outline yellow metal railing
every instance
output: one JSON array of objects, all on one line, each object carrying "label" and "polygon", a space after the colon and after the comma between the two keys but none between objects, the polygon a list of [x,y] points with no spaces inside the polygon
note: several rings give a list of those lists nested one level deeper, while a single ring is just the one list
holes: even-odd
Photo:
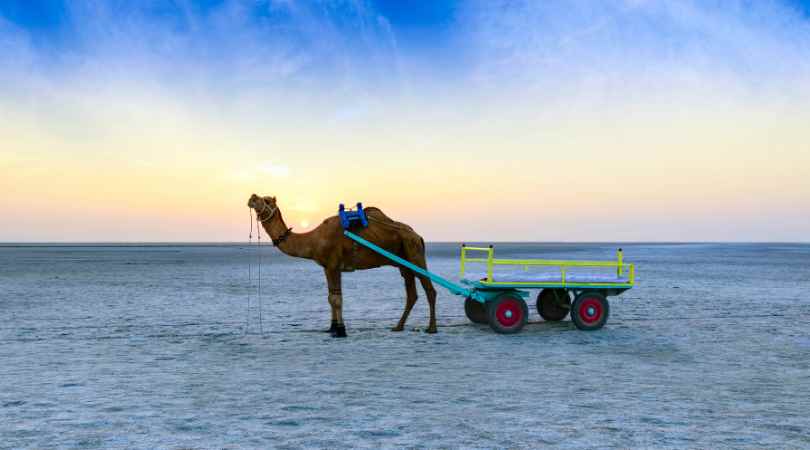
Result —
[{"label": "yellow metal railing", "polygon": [[[486,263],[486,280],[481,282],[489,284],[537,284],[532,282],[495,282],[493,274],[495,266],[521,266],[527,271],[530,266],[536,266],[559,267],[561,275],[561,285],[565,286],[567,282],[568,269],[586,267],[593,268],[616,267],[617,277],[622,277],[626,272],[628,276],[628,282],[576,282],[577,285],[597,286],[604,287],[619,284],[623,285],[627,284],[634,285],[635,279],[635,265],[624,262],[622,249],[617,249],[617,257],[615,261],[575,261],[531,259],[494,259],[494,246],[484,247],[473,247],[462,244],[461,248],[460,269],[460,278],[464,277],[467,263]],[[486,258],[471,258],[466,256],[469,251],[486,253]]]},{"label": "yellow metal railing", "polygon": [[[493,277],[493,268],[495,260],[494,257],[494,249],[492,245],[488,247],[469,247],[463,244],[461,248],[460,276],[463,278],[465,271],[465,262],[472,262],[487,263],[487,280],[492,281]],[[467,258],[466,255],[468,251],[487,252],[487,258]]]}]

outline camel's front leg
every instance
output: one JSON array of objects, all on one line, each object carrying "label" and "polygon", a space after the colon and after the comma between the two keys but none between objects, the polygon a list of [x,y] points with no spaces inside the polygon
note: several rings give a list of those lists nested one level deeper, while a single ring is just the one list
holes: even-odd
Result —
[{"label": "camel's front leg", "polygon": [[333,333],[336,331],[338,323],[337,320],[337,316],[336,311],[333,305],[331,298],[328,301],[330,306],[331,314],[331,319],[330,328],[326,330],[324,330],[328,333]]},{"label": "camel's front leg", "polygon": [[339,269],[329,269],[325,269],[329,295],[328,300],[332,309],[332,324],[334,327],[332,334],[333,337],[345,337],[347,336],[342,316],[342,298],[341,277],[341,273]]},{"label": "camel's front leg", "polygon": [[[328,333],[334,334],[336,332],[338,324],[337,317],[337,312],[333,302],[332,297],[331,288],[329,288],[328,302],[330,306],[331,316],[331,321],[329,329],[325,330]],[[327,276],[327,285],[329,282],[328,269],[325,269],[325,273]]]}]

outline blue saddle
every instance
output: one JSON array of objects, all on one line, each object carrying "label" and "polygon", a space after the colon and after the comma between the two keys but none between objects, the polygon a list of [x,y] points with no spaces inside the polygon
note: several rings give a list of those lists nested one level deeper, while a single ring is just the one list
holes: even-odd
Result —
[{"label": "blue saddle", "polygon": [[348,230],[353,225],[357,224],[362,228],[368,227],[368,221],[362,206],[362,203],[358,202],[356,210],[346,209],[343,203],[340,204],[338,213],[343,229]]}]

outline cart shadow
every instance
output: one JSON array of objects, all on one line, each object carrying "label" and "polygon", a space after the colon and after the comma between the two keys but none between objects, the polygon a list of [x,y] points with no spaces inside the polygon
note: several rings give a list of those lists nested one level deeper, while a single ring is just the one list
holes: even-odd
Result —
[{"label": "cart shadow", "polygon": [[535,320],[537,321],[529,321],[521,332],[524,333],[531,331],[576,331],[577,329],[573,322],[569,320],[555,321]]},{"label": "cart shadow", "polygon": [[[529,334],[544,334],[561,332],[566,331],[578,331],[574,324],[569,320],[565,320],[557,322],[540,320],[536,320],[527,322],[524,328],[518,333],[514,334],[514,336]],[[500,335],[492,330],[488,324],[480,324],[469,322],[458,322],[439,325],[439,332],[456,332],[465,333],[472,330],[496,336],[509,336],[507,335]]]}]

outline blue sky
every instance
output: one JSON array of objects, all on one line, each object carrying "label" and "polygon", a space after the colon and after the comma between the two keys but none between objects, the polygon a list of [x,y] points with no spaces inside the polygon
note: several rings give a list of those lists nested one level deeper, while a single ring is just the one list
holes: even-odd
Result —
[{"label": "blue sky", "polygon": [[[750,42],[758,38],[776,38],[784,43],[806,32],[810,9],[810,0],[729,0],[723,1],[619,0],[595,2],[573,0],[544,2],[375,0],[315,1],[268,0],[172,0],[135,2],[125,1],[7,0],[0,2],[0,19],[7,22],[0,30],[24,36],[44,65],[77,64],[86,58],[94,58],[101,49],[116,54],[118,48],[139,48],[130,58],[182,59],[204,72],[232,62],[233,54],[256,51],[250,57],[261,58],[269,51],[306,54],[312,58],[298,67],[314,77],[335,76],[330,70],[340,64],[353,75],[368,76],[371,82],[393,77],[405,66],[410,74],[442,82],[482,75],[480,65],[500,71],[499,59],[508,60],[507,73],[525,69],[514,63],[527,46],[550,45],[544,50],[565,55],[567,66],[600,63],[590,58],[623,58],[628,66],[669,57],[679,51],[694,53],[700,51],[716,65],[754,65],[744,46],[756,48],[762,42]],[[758,33],[733,35],[741,26],[753,26]],[[475,41],[486,40],[484,49]],[[262,43],[274,50],[260,49]]]},{"label": "blue sky", "polygon": [[[368,3],[375,13],[387,19],[398,33],[415,40],[430,40],[432,36],[441,35],[454,26],[457,13],[461,5],[477,2],[401,0],[374,0]],[[79,4],[82,1],[54,0],[4,0],[0,5],[0,16],[20,27],[33,32],[44,33],[52,39],[51,44],[60,41],[58,33],[63,32],[62,38],[69,36],[69,28],[79,26],[71,15],[69,4]],[[109,0],[100,3],[106,5],[110,10],[126,14],[136,12],[157,21],[169,21],[181,27],[190,12],[206,15],[228,4],[228,0],[170,0],[135,2]],[[255,19],[260,20],[272,17],[273,3],[288,3],[268,0],[253,0],[244,2]],[[783,0],[785,6],[805,15],[810,15],[810,0]],[[297,2],[315,7],[329,3],[321,1]],[[353,2],[332,2],[351,6]],[[754,7],[758,2],[743,2]],[[705,2],[717,4],[722,6],[724,2]],[[737,2],[725,2],[731,6]],[[336,8],[339,16],[341,8]]]},{"label": "blue sky", "polygon": [[[376,0],[363,5],[372,10],[373,15],[385,18],[400,38],[406,43],[437,44],[436,39],[443,39],[453,27],[458,6],[456,1]],[[43,46],[59,46],[68,44],[76,29],[82,26],[81,17],[81,1],[55,0],[4,0],[0,5],[0,17],[36,35]],[[180,29],[188,27],[193,16],[205,17],[227,8],[232,2],[225,0],[206,0],[196,1],[170,0],[135,2],[112,1],[97,2],[110,14],[120,16],[120,20],[127,21],[127,16],[136,15],[145,20]],[[255,25],[264,22],[282,23],[291,18],[284,13],[288,2],[267,0],[240,1]],[[327,11],[336,23],[355,15],[354,8],[357,2],[319,2],[297,2],[305,8]],[[90,6],[94,2],[85,2]]]},{"label": "blue sky", "polygon": [[[205,209],[210,224],[176,240],[232,240],[239,231],[231,218],[243,215],[245,193],[277,194],[292,210],[287,214],[303,228],[334,212],[334,204],[360,201],[381,206],[416,225],[431,240],[806,240],[810,222],[810,143],[810,0],[488,0],[466,1],[364,0],[70,1],[0,0],[0,189],[10,194],[0,198],[0,240],[175,240],[170,233]],[[63,228],[54,235],[47,205],[57,203],[65,207]],[[464,234],[459,234],[459,217],[464,217]],[[503,214],[487,213],[496,204]]]},{"label": "blue sky", "polygon": [[[458,2],[454,1],[383,0],[371,2],[377,13],[385,17],[396,27],[405,30],[418,29],[424,31],[432,29],[440,29],[448,25],[453,19]],[[28,29],[51,29],[65,26],[69,20],[69,0],[4,0],[0,5],[0,12],[7,19]],[[222,7],[228,1],[224,0],[200,1],[177,1],[168,0],[157,2],[134,2],[112,1],[104,2],[120,10],[126,10],[134,7],[158,18],[169,16],[180,18],[185,15],[184,9],[189,8],[201,14],[205,14]],[[251,2],[256,17],[267,16],[269,1],[256,0]],[[308,2],[314,5],[324,2]]]}]

